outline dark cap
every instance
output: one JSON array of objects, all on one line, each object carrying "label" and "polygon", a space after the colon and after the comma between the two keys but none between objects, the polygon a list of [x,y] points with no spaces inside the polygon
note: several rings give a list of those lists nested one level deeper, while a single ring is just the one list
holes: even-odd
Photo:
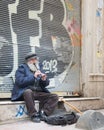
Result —
[{"label": "dark cap", "polygon": [[25,56],[25,60],[36,59],[38,58],[36,54],[34,52],[30,52],[26,54],[28,55]]}]

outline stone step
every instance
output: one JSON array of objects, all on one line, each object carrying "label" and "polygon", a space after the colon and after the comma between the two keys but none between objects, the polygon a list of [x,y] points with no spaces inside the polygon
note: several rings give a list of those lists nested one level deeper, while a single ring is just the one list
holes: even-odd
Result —
[{"label": "stone step", "polygon": [[[0,101],[0,122],[6,121],[9,120],[14,120],[23,119],[28,117],[27,112],[27,111],[24,101],[20,101],[12,102],[8,100],[9,101]],[[62,98],[66,101],[72,105],[73,105],[79,109],[80,111],[84,111],[90,109],[104,109],[104,99],[103,99],[99,97],[91,97],[89,98]],[[64,105],[67,111],[74,111],[73,109],[66,104],[64,102]],[[38,109],[38,101],[36,101],[36,109]],[[59,102],[61,102],[61,96],[59,99]]]},{"label": "stone step", "polygon": [[104,109],[104,99],[99,97],[88,97],[90,98],[86,97],[88,98],[82,97],[84,98],[68,98],[64,100],[68,103],[69,103],[69,105],[68,105],[64,103],[64,105],[67,111],[74,110],[74,109],[69,106],[70,104],[80,110],[81,111],[89,110],[93,110]]}]

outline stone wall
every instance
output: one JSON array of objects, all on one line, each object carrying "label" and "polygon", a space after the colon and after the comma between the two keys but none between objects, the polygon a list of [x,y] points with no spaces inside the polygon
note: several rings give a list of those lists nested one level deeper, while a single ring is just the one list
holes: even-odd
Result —
[{"label": "stone wall", "polygon": [[84,96],[88,97],[95,96],[95,97],[97,96],[104,97],[104,28],[103,30],[104,22],[104,5],[103,0],[94,0],[94,2],[90,0],[86,0],[82,1],[82,62],[81,60],[82,66],[82,73],[81,78],[82,76],[81,83],[82,89]]}]

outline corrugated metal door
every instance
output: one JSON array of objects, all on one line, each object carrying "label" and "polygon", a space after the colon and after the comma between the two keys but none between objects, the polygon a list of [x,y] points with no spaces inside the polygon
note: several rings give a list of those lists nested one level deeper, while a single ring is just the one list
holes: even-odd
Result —
[{"label": "corrugated metal door", "polygon": [[40,62],[43,64],[43,68],[49,77],[51,82],[48,87],[51,91],[66,92],[67,94],[73,91],[79,91],[80,71],[80,36],[81,38],[80,29],[80,5],[81,1],[79,0],[23,0],[0,0],[0,93],[1,97],[10,97],[10,93],[12,89],[15,72],[19,64],[24,63],[24,57],[28,52],[32,51],[37,53],[40,58]]}]

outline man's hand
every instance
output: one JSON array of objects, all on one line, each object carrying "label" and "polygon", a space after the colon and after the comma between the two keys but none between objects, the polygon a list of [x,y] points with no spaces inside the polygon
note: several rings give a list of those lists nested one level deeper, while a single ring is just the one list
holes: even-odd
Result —
[{"label": "man's hand", "polygon": [[47,77],[45,73],[44,75],[42,72],[41,77],[41,78],[44,82],[45,81]]},{"label": "man's hand", "polygon": [[34,76],[36,79],[39,75],[43,81],[45,81],[47,77],[46,74],[41,73],[41,71],[39,70],[35,72]]},{"label": "man's hand", "polygon": [[41,74],[42,74],[40,70],[37,70],[34,75],[35,79],[36,78],[39,76],[41,76]]}]

